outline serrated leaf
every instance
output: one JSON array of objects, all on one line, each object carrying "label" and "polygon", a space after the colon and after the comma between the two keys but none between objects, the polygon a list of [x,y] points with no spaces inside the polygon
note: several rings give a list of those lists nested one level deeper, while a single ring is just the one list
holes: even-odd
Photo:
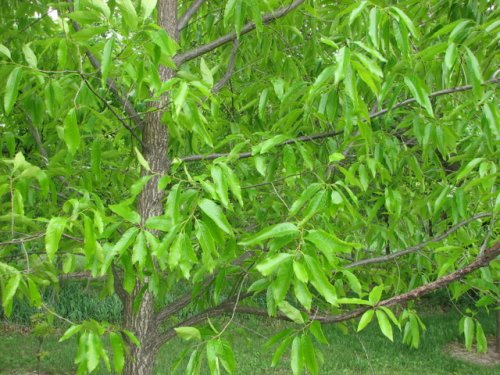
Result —
[{"label": "serrated leaf", "polygon": [[50,261],[54,261],[55,254],[59,247],[59,243],[64,230],[66,225],[66,219],[61,217],[54,217],[50,219],[47,227],[45,235],[45,246],[47,255]]},{"label": "serrated leaf", "polygon": [[232,228],[229,223],[221,208],[217,204],[211,200],[207,199],[202,199],[198,205],[201,210],[212,220],[214,221],[216,225],[226,233],[232,236]]},{"label": "serrated leaf", "polygon": [[122,204],[111,205],[109,206],[110,210],[124,219],[134,224],[138,224],[141,222],[141,218],[139,214],[130,207],[128,205],[121,203]]},{"label": "serrated leaf", "polygon": [[132,1],[130,0],[117,0],[116,3],[117,5],[120,9],[126,23],[131,29],[135,29],[137,26],[138,22],[138,18],[136,10]]},{"label": "serrated leaf", "polygon": [[9,311],[9,313],[5,315],[10,315],[10,307],[12,303],[13,299],[14,296],[19,286],[21,280],[21,276],[20,274],[16,274],[10,278],[5,285],[2,295],[2,305],[5,310]]},{"label": "serrated leaf", "polygon": [[255,267],[263,276],[267,276],[271,274],[282,264],[288,259],[292,258],[292,254],[286,253],[280,253],[266,258]]},{"label": "serrated leaf", "polygon": [[193,327],[189,327],[183,326],[185,327],[180,326],[182,327],[178,327],[174,328],[174,329],[179,337],[180,337],[184,340],[190,340],[194,339],[200,341],[201,341],[201,334],[199,330],[197,328]]},{"label": "serrated leaf", "polygon": [[381,330],[384,335],[392,341],[393,341],[393,333],[392,326],[386,314],[381,310],[375,310],[376,314],[378,323]]},{"label": "serrated leaf", "polygon": [[474,336],[474,320],[470,317],[466,316],[464,320],[464,329],[465,345],[467,349],[467,350],[471,350]]},{"label": "serrated leaf", "polygon": [[372,309],[368,310],[362,315],[357,328],[357,332],[359,332],[365,328],[372,320],[374,314],[374,310],[370,310]]},{"label": "serrated leaf", "polygon": [[335,54],[337,63],[336,68],[334,74],[334,84],[336,85],[342,80],[345,78],[350,61],[350,51],[347,47],[343,47]]},{"label": "serrated leaf", "polygon": [[10,59],[11,58],[11,54],[10,51],[5,45],[1,44],[0,45],[0,53],[4,54],[4,55]]},{"label": "serrated leaf", "polygon": [[37,67],[37,60],[36,56],[30,46],[30,44],[24,44],[22,48],[23,53],[26,61],[30,67],[35,68]]},{"label": "serrated leaf", "polygon": [[101,69],[101,74],[102,86],[106,88],[107,80],[111,67],[112,55],[114,47],[115,41],[115,37],[110,37],[112,38],[108,39],[104,47],[102,56]]},{"label": "serrated leaf", "polygon": [[133,264],[138,263],[141,270],[144,266],[146,262],[147,254],[147,248],[146,239],[144,234],[141,230],[138,234],[135,241],[132,252],[132,262]]},{"label": "serrated leaf", "polygon": [[292,345],[290,363],[291,361],[291,368],[294,375],[298,375],[302,372],[303,366],[303,360],[301,350],[301,340],[300,336],[296,336],[293,340]]},{"label": "serrated leaf", "polygon": [[375,287],[374,287],[369,294],[369,301],[374,305],[376,304],[380,301],[381,297],[384,287],[384,285],[379,285]]},{"label": "serrated leaf", "polygon": [[299,310],[286,301],[281,301],[278,305],[279,310],[284,313],[287,317],[296,323],[300,324],[304,324],[304,320]]},{"label": "serrated leaf", "polygon": [[6,89],[4,99],[4,108],[7,115],[11,112],[13,108],[18,96],[19,86],[21,79],[22,75],[22,71],[21,67],[15,67],[10,73],[7,79],[6,85]]},{"label": "serrated leaf", "polygon": [[148,162],[144,157],[137,147],[134,147],[134,150],[136,154],[136,156],[141,166],[146,170],[150,172],[151,172],[151,169]]},{"label": "serrated leaf", "polygon": [[244,246],[250,246],[261,243],[269,239],[282,237],[285,236],[289,236],[298,235],[299,231],[296,225],[292,223],[282,223],[270,226],[264,229],[250,237],[244,240],[239,242],[239,245]]},{"label": "serrated leaf", "polygon": [[142,18],[145,19],[149,18],[152,13],[156,7],[157,1],[158,0],[141,0],[141,6]]},{"label": "serrated leaf", "polygon": [[81,331],[82,327],[82,325],[74,325],[67,329],[63,335],[59,340],[59,342],[62,342],[68,339],[77,333]]},{"label": "serrated leaf", "polygon": [[74,155],[79,147],[80,143],[80,134],[79,127],[77,121],[77,116],[76,112],[74,108],[71,108],[68,112],[64,120],[64,140],[68,148],[69,153]]},{"label": "serrated leaf", "polygon": [[116,372],[121,373],[124,367],[125,361],[125,344],[121,336],[115,332],[111,332],[109,335],[112,351],[113,349],[113,365]]}]

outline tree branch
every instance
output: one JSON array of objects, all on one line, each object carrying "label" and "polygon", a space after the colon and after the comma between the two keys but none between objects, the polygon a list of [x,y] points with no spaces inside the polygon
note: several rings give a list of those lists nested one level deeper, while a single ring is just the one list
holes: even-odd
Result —
[{"label": "tree branch", "polygon": [[206,0],[194,0],[190,7],[189,7],[183,15],[179,18],[177,26],[178,31],[180,31],[186,27],[190,19],[195,15]]},{"label": "tree branch", "polygon": [[[211,51],[244,35],[254,30],[256,26],[254,22],[250,22],[243,26],[238,36],[236,32],[229,33],[213,41],[183,53],[174,56],[173,60],[177,66],[179,66],[186,62],[201,56]],[[262,18],[262,23],[265,24],[269,23],[283,17],[301,5],[306,0],[296,0],[287,6],[280,8],[275,11],[265,14]]]},{"label": "tree branch", "polygon": [[[423,285],[411,291],[389,298],[378,303],[375,307],[387,307],[406,302],[420,297],[443,287],[455,281],[463,279],[464,277],[480,268],[486,266],[500,254],[500,242],[498,242],[485,251],[484,255],[479,257],[469,265],[452,273],[437,279],[433,282]],[[369,306],[365,306],[360,308],[340,314],[333,315],[329,314],[322,315],[316,314],[308,316],[310,320],[315,320],[324,323],[336,323],[352,319],[360,316],[365,312],[373,307]],[[234,310],[239,313],[269,317],[267,311],[262,309],[246,306],[235,306],[235,304],[227,304],[223,306],[224,312],[228,313]],[[290,321],[290,318],[281,313],[277,313],[277,315],[271,318]]]},{"label": "tree branch", "polygon": [[445,232],[426,241],[420,244],[406,248],[406,249],[389,254],[383,256],[355,261],[342,267],[346,269],[378,263],[386,262],[408,254],[416,252],[424,248],[428,245],[432,243],[438,242],[447,237],[456,231],[460,228],[478,219],[492,216],[491,213],[479,213],[451,227]]},{"label": "tree branch", "polygon": [[[307,136],[303,136],[285,141],[277,146],[282,146],[298,142],[308,142],[314,140],[334,137],[343,133],[343,131],[331,131],[329,132],[319,133]],[[231,153],[215,153],[211,154],[205,155],[200,154],[187,156],[180,158],[183,163],[212,160],[222,157],[227,157],[231,155]],[[369,118],[372,119],[382,116],[392,110],[406,106],[415,103],[417,99],[410,98],[398,103],[392,107],[383,109],[370,115]],[[429,97],[435,97],[452,94],[460,92],[468,91],[472,89],[472,85],[467,85],[436,91],[430,94]],[[236,159],[245,159],[253,156],[251,152],[244,152],[236,155]],[[484,85],[495,84],[500,83],[500,78],[493,78],[484,82]]]},{"label": "tree branch", "polygon": [[237,39],[233,41],[233,46],[230,55],[229,60],[226,71],[222,78],[214,85],[212,89],[212,93],[215,94],[219,92],[227,83],[231,78],[234,73],[237,51],[239,47],[240,43]]}]

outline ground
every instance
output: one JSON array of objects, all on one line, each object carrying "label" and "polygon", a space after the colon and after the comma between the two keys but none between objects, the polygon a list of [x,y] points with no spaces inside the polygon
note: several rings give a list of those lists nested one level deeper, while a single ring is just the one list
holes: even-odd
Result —
[{"label": "ground", "polygon": [[[417,375],[464,374],[485,375],[500,374],[500,364],[470,363],[468,360],[479,356],[461,350],[463,342],[458,332],[457,325],[460,315],[453,311],[443,313],[424,314],[423,319],[427,327],[421,346],[418,350],[411,349],[401,343],[401,337],[399,333],[395,335],[395,342],[391,343],[380,334],[375,323],[359,334],[343,334],[334,326],[325,327],[325,333],[331,345],[319,345],[325,358],[319,374],[394,374]],[[284,328],[289,323],[265,321],[253,317],[234,320],[229,333],[234,344],[235,355],[238,362],[237,374],[251,375],[268,374],[291,374],[287,357],[274,369],[270,365],[274,347],[267,351],[261,347],[275,331]],[[8,326],[4,324],[0,330],[0,375],[34,375],[37,364],[36,357],[38,341],[24,329],[12,325]],[[60,375],[74,373],[73,357],[76,346],[74,342],[63,345],[57,344],[57,337],[51,336],[45,342],[43,348],[48,354],[41,364],[41,374]],[[169,374],[175,359],[183,345],[176,339],[162,349],[156,365],[156,375]],[[493,316],[483,316],[481,320],[485,331],[491,335],[495,329]],[[107,374],[102,369],[98,374]]]}]

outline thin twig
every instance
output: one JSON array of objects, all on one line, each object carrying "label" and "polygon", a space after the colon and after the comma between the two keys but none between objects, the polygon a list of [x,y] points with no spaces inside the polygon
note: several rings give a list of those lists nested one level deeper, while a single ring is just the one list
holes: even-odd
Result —
[{"label": "thin twig", "polygon": [[92,86],[84,76],[81,76],[82,79],[91,92],[106,106],[116,119],[118,119],[120,123],[124,126],[137,141],[142,145],[142,141],[138,134],[127,124],[125,120],[118,115],[107,101],[106,99],[101,96],[100,95]]},{"label": "thin twig", "polygon": [[373,258],[365,259],[353,262],[342,267],[346,269],[378,263],[386,262],[408,254],[416,252],[424,248],[430,244],[440,241],[447,237],[462,227],[478,219],[492,216],[491,213],[479,213],[451,227],[443,233],[417,245],[409,247],[403,250],[395,252],[391,254]]}]

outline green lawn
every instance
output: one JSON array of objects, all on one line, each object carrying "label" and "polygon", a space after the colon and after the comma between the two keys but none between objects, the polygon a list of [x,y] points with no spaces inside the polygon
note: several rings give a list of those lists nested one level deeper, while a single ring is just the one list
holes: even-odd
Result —
[{"label": "green lawn", "polygon": [[[427,329],[419,350],[411,349],[400,343],[402,337],[397,333],[394,344],[384,338],[374,323],[361,333],[344,335],[333,326],[324,327],[325,333],[330,342],[330,346],[320,345],[325,361],[320,370],[321,374],[462,374],[487,375],[500,374],[500,366],[488,368],[470,364],[451,358],[443,353],[443,346],[452,341],[461,340],[457,330],[458,314],[453,312],[423,316]],[[227,333],[231,337],[238,365],[237,374],[290,374],[286,353],[283,361],[275,369],[270,366],[273,350],[266,350],[262,348],[263,343],[277,330],[286,327],[288,323],[263,321],[256,318],[240,318],[234,321]],[[0,342],[0,374],[20,374],[37,369],[36,354],[38,343],[35,337],[8,329],[7,332],[1,331]],[[41,372],[53,374],[70,374],[74,373],[73,357],[76,346],[75,340],[59,345],[56,337],[51,337],[44,342],[43,350],[48,353],[41,365]],[[174,340],[163,348],[159,356],[155,374],[171,374],[172,363],[183,345],[178,341]],[[483,317],[482,322],[486,333],[492,334],[494,327],[494,321],[492,317]],[[101,370],[100,374],[107,373]]]}]

